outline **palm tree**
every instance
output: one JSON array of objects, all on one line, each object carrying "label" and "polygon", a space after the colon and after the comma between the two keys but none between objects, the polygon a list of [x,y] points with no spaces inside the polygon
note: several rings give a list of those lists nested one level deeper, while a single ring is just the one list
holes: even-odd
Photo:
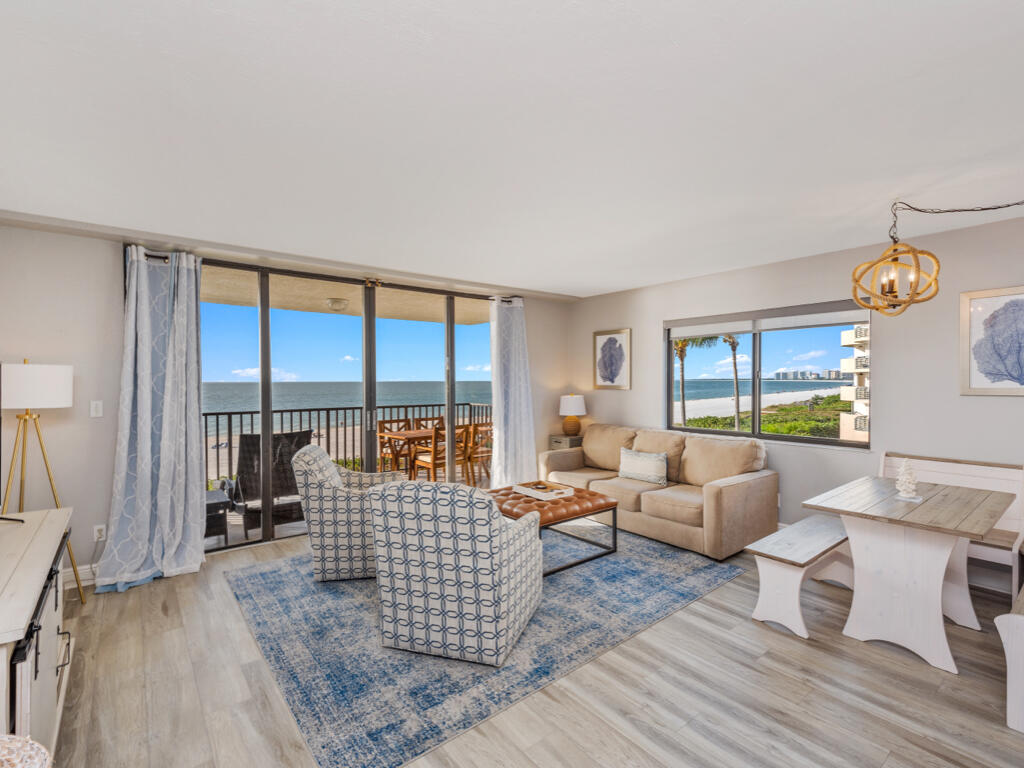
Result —
[{"label": "palm tree", "polygon": [[699,336],[673,340],[673,345],[675,354],[679,361],[680,367],[680,395],[681,421],[682,427],[686,425],[684,370],[685,360],[688,348],[710,348],[717,344],[719,337],[715,336]]},{"label": "palm tree", "polygon": [[734,386],[735,418],[734,424],[736,432],[740,430],[740,400],[738,382],[738,374],[737,349],[739,345],[739,341],[735,335],[731,334],[725,334],[720,338],[731,348]]}]

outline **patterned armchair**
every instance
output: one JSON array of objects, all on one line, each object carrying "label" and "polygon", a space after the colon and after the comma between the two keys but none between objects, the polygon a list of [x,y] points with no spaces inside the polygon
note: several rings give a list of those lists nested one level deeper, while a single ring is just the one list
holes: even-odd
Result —
[{"label": "patterned armchair", "polygon": [[500,666],[518,639],[540,601],[542,584],[542,547],[539,535],[539,513],[532,512],[515,521],[503,517],[489,493],[463,485],[409,481],[375,487],[368,494],[372,510],[377,577],[380,600],[382,645],[388,647]]},{"label": "patterned armchair", "polygon": [[324,581],[369,578],[375,576],[372,523],[366,492],[373,485],[401,480],[405,474],[400,472],[362,473],[346,470],[335,464],[320,446],[308,445],[293,455],[292,465],[303,512],[306,519],[313,557],[314,579]]}]

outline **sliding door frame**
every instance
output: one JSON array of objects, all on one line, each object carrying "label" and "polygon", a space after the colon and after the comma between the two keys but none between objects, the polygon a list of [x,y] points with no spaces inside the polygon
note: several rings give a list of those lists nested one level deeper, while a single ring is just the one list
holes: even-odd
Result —
[{"label": "sliding door frame", "polygon": [[[455,435],[455,376],[455,298],[491,300],[487,295],[386,282],[370,278],[354,278],[209,258],[201,262],[207,266],[256,272],[258,276],[258,317],[259,335],[261,467],[270,468],[273,460],[273,417],[270,324],[271,294],[271,276],[275,275],[334,282],[363,286],[363,400],[361,440],[362,471],[377,472],[376,407],[377,364],[376,355],[376,292],[379,287],[445,296],[444,324],[445,328],[445,343],[444,360],[445,382],[446,465],[445,474],[447,481],[454,482],[456,478]],[[274,540],[272,474],[263,470],[261,478],[261,541]]]}]

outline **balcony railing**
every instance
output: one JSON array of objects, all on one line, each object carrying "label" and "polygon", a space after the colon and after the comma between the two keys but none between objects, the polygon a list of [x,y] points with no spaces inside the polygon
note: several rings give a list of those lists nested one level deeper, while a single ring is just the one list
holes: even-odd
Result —
[{"label": "balcony railing", "polygon": [[[285,432],[312,429],[312,443],[322,447],[334,461],[353,469],[361,469],[362,453],[362,438],[361,421],[363,408],[358,406],[331,407],[272,410],[273,432]],[[207,483],[235,475],[239,434],[251,434],[260,432],[260,411],[231,411],[202,413],[205,444],[205,462]],[[377,419],[410,419],[444,416],[445,404],[425,404],[421,405],[383,405],[376,408]],[[478,403],[455,403],[455,424],[487,423],[491,421],[491,405]]]}]

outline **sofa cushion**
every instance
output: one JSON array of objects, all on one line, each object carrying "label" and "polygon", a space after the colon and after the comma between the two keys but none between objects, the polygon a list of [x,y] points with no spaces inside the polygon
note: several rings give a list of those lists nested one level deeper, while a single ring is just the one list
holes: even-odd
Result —
[{"label": "sofa cushion", "polygon": [[641,498],[641,510],[645,515],[691,526],[702,526],[704,500],[702,488],[692,485],[681,484],[644,494]]},{"label": "sofa cushion", "polygon": [[762,469],[764,460],[764,446],[760,441],[750,438],[707,437],[690,435],[686,441],[682,459],[682,479],[687,484],[701,486],[712,481]]},{"label": "sofa cushion", "polygon": [[591,483],[589,489],[613,498],[619,503],[619,508],[632,512],[639,512],[641,508],[641,498],[649,492],[664,489],[664,485],[650,483],[638,480],[620,477],[614,477],[609,479],[596,480]]},{"label": "sofa cushion", "polygon": [[631,428],[602,424],[592,424],[585,431],[582,443],[585,465],[602,469],[619,471],[620,448],[632,448],[636,430]]},{"label": "sofa cushion", "polygon": [[552,482],[571,486],[577,488],[588,489],[591,482],[595,480],[601,480],[616,477],[616,471],[585,467],[580,469],[570,470],[558,470],[550,472],[547,479]]},{"label": "sofa cushion", "polygon": [[640,429],[637,433],[632,446],[633,450],[651,453],[659,453],[663,452],[667,454],[667,479],[672,482],[680,482],[680,464],[686,438],[685,433],[669,430]]},{"label": "sofa cushion", "polygon": [[620,449],[620,466],[619,473],[621,477],[643,481],[660,485],[665,485],[667,481],[666,477],[667,467],[667,454],[663,452],[657,453],[649,453],[624,448]]}]

